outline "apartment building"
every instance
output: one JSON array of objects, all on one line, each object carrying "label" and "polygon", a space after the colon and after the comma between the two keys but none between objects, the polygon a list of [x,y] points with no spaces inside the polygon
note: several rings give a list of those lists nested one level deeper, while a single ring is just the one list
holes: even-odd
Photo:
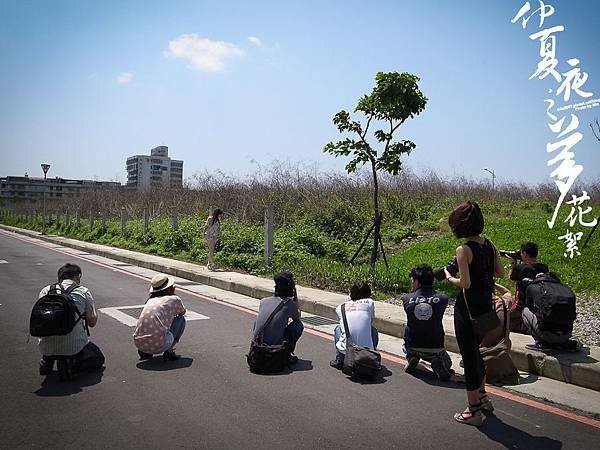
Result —
[{"label": "apartment building", "polygon": [[12,176],[0,177],[0,199],[25,200],[33,200],[42,199],[45,193],[47,199],[59,199],[79,196],[84,190],[103,189],[117,189],[121,188],[121,184],[117,182],[71,179],[67,179],[58,177],[45,179],[42,177],[30,177],[26,175],[24,176]]},{"label": "apartment building", "polygon": [[127,189],[142,191],[148,191],[161,188],[170,187],[181,187],[183,179],[183,161],[171,159],[168,155],[168,146],[158,146],[150,150],[150,155],[137,155],[129,157],[126,161],[127,179]]}]

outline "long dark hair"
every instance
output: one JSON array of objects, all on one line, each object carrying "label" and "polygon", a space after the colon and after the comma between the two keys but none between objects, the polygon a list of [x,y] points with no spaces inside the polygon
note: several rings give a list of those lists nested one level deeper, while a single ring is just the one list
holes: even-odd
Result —
[{"label": "long dark hair", "polygon": [[214,223],[216,219],[216,221],[220,222],[220,217],[223,213],[223,211],[219,208],[215,208],[217,209],[214,209],[211,216],[213,220],[213,224]]}]

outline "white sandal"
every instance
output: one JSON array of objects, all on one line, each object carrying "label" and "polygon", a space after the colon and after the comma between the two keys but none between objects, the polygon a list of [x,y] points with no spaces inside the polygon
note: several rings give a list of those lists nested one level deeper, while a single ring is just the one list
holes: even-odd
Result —
[{"label": "white sandal", "polygon": [[454,418],[457,422],[470,425],[477,427],[481,426],[486,417],[481,413],[482,404],[480,403],[477,405],[469,405],[467,409],[461,412],[454,415]]}]

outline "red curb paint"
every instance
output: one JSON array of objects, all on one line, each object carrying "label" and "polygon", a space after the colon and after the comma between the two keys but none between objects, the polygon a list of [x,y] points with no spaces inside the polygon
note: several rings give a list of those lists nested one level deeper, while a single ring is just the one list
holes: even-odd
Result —
[{"label": "red curb paint", "polygon": [[[530,399],[487,385],[486,389],[488,393],[519,403],[529,406],[533,408],[587,425],[596,428],[600,428],[600,420],[590,418]],[[93,260],[80,255],[72,254],[68,252],[53,248],[12,235],[1,229],[3,234],[14,238],[23,242],[35,245],[52,251],[83,260],[98,266],[125,274],[136,278],[148,281],[150,278],[140,275]],[[181,287],[177,287],[177,289],[199,298],[234,309],[256,316],[258,313],[250,309],[215,299],[202,294],[197,293]],[[407,362],[405,358],[400,357],[384,352],[380,352],[383,359],[399,364],[405,365]],[[308,333],[328,340],[333,342],[333,336],[317,330],[307,328],[304,330]],[[430,368],[422,365],[417,366],[423,371],[432,372]]]}]

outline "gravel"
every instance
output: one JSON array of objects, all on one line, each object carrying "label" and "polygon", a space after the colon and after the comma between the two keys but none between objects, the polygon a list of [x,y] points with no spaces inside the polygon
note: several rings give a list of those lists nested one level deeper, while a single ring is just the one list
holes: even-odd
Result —
[{"label": "gravel", "polygon": [[[574,325],[573,338],[588,346],[600,346],[600,294],[581,293],[577,295],[577,318]],[[453,316],[455,299],[450,299],[444,315]],[[402,300],[397,298],[393,298],[385,301],[402,307]]]}]

